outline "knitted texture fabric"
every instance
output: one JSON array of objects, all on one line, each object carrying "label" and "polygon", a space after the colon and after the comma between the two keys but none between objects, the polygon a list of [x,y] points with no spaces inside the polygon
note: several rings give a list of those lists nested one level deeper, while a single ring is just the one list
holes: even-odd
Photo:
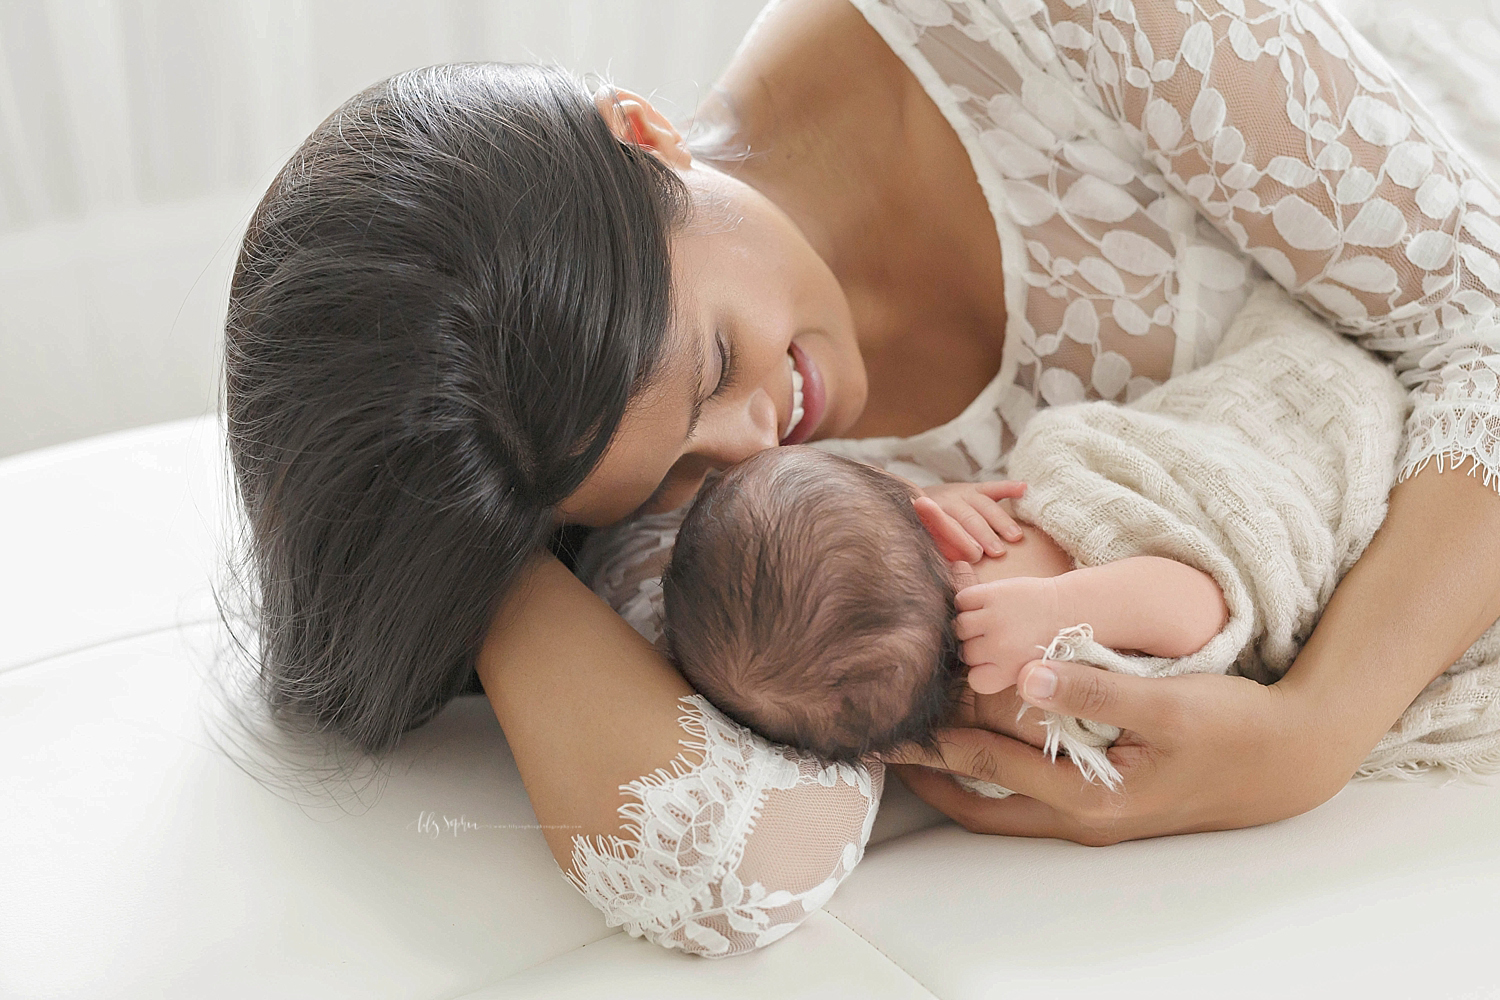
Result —
[{"label": "knitted texture fabric", "polygon": [[[1008,474],[1029,484],[1017,514],[1046,531],[1084,567],[1147,554],[1174,559],[1209,573],[1222,588],[1230,617],[1222,631],[1190,657],[1162,658],[1121,654],[1097,644],[1085,622],[1056,636],[1048,655],[1138,676],[1160,677],[1199,672],[1233,673],[1271,684],[1288,670],[1340,579],[1359,558],[1383,520],[1396,469],[1406,398],[1391,370],[1339,336],[1268,281],[1257,288],[1232,325],[1211,364],[1169,382],[1126,406],[1093,403],[1042,410],[1032,419],[1009,457]],[[1419,696],[1361,767],[1360,775],[1410,773],[1440,766],[1463,772],[1500,770],[1500,629],[1498,624]],[[1047,713],[1048,750],[1066,752],[1086,776],[1113,786],[1121,779],[1104,751],[1120,734],[1115,728]],[[1009,794],[997,786],[970,780],[963,784],[983,794]]]}]

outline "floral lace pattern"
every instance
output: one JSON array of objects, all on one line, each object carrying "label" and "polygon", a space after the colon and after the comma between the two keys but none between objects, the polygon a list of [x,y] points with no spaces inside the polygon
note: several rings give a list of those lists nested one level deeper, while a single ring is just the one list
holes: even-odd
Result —
[{"label": "floral lace pattern", "polygon": [[[1008,323],[1001,371],[957,419],[914,437],[819,442],[820,447],[889,469],[920,484],[965,480],[1000,469],[1013,440],[1038,407],[1089,399],[1129,400],[1209,360],[1259,268],[1361,345],[1387,359],[1412,392],[1402,477],[1432,461],[1477,472],[1500,490],[1500,189],[1429,116],[1376,51],[1333,10],[1305,0],[965,0],[851,0],[917,77],[964,144],[996,223],[1002,249]],[[575,845],[573,880],[611,921],[668,946],[718,956],[775,941],[824,900],[860,858],[884,777],[855,767],[829,771],[752,735],[694,697],[683,721],[689,750],[703,758],[628,784],[630,839]],[[660,575],[682,515],[678,511],[593,534],[583,555],[581,575],[651,642],[661,635]]]},{"label": "floral lace pattern", "polygon": [[[684,750],[699,757],[697,764],[680,755],[672,767],[631,782],[621,789],[631,800],[619,810],[630,836],[603,842],[576,836],[569,879],[605,914],[608,923],[666,946],[719,958],[763,946],[789,933],[809,913],[822,906],[861,858],[874,818],[884,772],[843,765],[825,767],[765,741],[727,719],[699,695],[683,699]],[[763,806],[772,794],[801,788],[824,791],[817,803],[833,831],[841,829],[840,818],[858,819],[857,835],[835,834],[812,864],[813,878],[788,877],[763,856],[758,866],[747,859],[747,845]],[[756,878],[756,867],[782,877]],[[808,857],[798,866],[807,871]]]},{"label": "floral lace pattern", "polygon": [[[1378,53],[1333,10],[1301,0],[1183,0],[1139,5],[1125,0],[853,0],[923,84],[963,140],[996,219],[1006,265],[1008,323],[1005,364],[990,402],[1001,423],[1000,440],[975,447],[969,432],[946,436],[974,457],[970,471],[943,468],[943,478],[963,478],[992,467],[1036,406],[1098,398],[1127,400],[1207,359],[1242,300],[1251,261],[1338,328],[1388,359],[1414,393],[1402,476],[1434,459],[1455,464],[1468,460],[1500,489],[1500,325],[1493,315],[1500,293],[1500,190],[1433,121]],[[883,441],[885,464],[911,448]]]}]

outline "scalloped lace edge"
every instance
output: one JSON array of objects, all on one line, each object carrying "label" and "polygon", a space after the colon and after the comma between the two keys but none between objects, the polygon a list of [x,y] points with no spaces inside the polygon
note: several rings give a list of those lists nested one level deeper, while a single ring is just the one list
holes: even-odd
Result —
[{"label": "scalloped lace edge", "polygon": [[[668,765],[620,787],[628,800],[618,809],[629,837],[574,837],[570,870],[563,876],[606,916],[606,923],[664,946],[716,957],[735,954],[779,940],[826,900],[862,857],[864,839],[846,842],[830,877],[804,891],[768,890],[758,882],[745,886],[736,874],[769,791],[791,789],[806,777],[824,784],[841,781],[860,789],[872,806],[875,800],[872,782],[860,780],[858,769],[835,765],[836,774],[806,775],[785,749],[767,743],[720,714],[701,694],[682,697],[683,751]],[[699,857],[683,865],[680,861],[686,835],[709,830],[711,842],[689,846]],[[723,807],[723,814],[700,826],[696,809]],[[792,907],[793,919],[773,919],[771,911]],[[874,811],[870,808],[862,825],[862,837],[867,839]],[[726,927],[740,938],[735,943],[720,932]],[[696,764],[687,759],[690,752],[702,757]]]}]

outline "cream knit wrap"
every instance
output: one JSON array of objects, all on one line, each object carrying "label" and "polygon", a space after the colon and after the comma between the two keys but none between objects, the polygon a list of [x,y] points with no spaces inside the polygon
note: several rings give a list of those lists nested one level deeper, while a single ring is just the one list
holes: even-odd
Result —
[{"label": "cream knit wrap", "polygon": [[[1385,516],[1407,404],[1405,393],[1387,367],[1325,326],[1269,281],[1258,288],[1231,326],[1212,363],[1167,382],[1125,407],[1103,401],[1042,410],[1033,417],[1010,454],[1007,474],[1030,485],[1016,512],[1051,535],[1083,567],[1146,554],[1170,558],[1209,572],[1222,588],[1231,619],[1197,654],[1173,659],[1124,655],[1097,644],[1085,622],[1058,635],[1047,653],[1119,672],[1155,677],[1192,673],[1237,673],[1270,684],[1287,671],[1340,579],[1361,555]],[[1471,772],[1500,770],[1500,630],[1498,623],[1420,694],[1361,767],[1359,776],[1411,773],[1435,767]],[[1121,778],[1103,751],[1120,734],[1115,728],[1047,713],[1048,750],[1066,752],[1086,775],[1114,787]],[[964,785],[989,796],[1010,794],[1000,787],[965,778]]]}]

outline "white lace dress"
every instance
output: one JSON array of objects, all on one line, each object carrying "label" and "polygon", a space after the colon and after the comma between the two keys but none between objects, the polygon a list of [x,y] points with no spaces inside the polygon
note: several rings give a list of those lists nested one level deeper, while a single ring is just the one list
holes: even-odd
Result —
[{"label": "white lace dress", "polygon": [[[1100,398],[1125,401],[1208,359],[1258,267],[1372,352],[1388,359],[1412,393],[1401,475],[1431,462],[1467,469],[1500,488],[1500,190],[1416,102],[1382,57],[1333,10],[1298,0],[894,0],[851,0],[916,76],[961,138],[993,214],[1002,247],[1008,323],[1001,371],[959,418],[913,438],[826,442],[822,446],[923,482],[966,480],[999,467],[1014,437],[1037,407]],[[674,768],[626,787],[634,838],[606,845],[577,840],[571,878],[613,923],[670,947],[711,955],[735,954],[777,939],[826,899],[862,856],[883,783],[877,769],[822,769],[733,725],[699,697],[684,700],[685,753]],[[678,519],[663,514],[595,535],[584,562],[591,584],[650,640],[659,636],[660,570]]]}]

